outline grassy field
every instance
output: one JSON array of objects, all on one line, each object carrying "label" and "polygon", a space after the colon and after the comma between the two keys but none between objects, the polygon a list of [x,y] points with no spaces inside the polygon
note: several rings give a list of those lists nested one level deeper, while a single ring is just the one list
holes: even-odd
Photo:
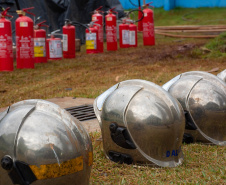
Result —
[{"label": "grassy field", "polygon": [[226,169],[226,151],[225,147],[216,146],[210,145],[204,145],[199,143],[195,144],[188,144],[190,145],[183,144],[182,149],[184,156],[184,161],[182,165],[174,168],[153,168],[145,166],[130,165],[113,163],[107,159],[104,155],[102,146],[99,140],[100,133],[92,133],[91,136],[93,141],[94,153],[94,162],[91,174],[91,184],[130,184],[134,185],[167,184],[217,184],[215,185],[222,184],[222,185],[226,183],[226,177],[225,173]]},{"label": "grassy field", "polygon": [[[32,98],[41,99],[45,99],[57,97],[80,97],[95,98],[100,94],[113,85],[121,81],[131,79],[144,79],[155,83],[161,85],[177,75],[189,71],[209,71],[214,68],[219,68],[212,74],[216,74],[226,68],[226,37],[224,33],[220,38],[212,39],[189,39],[169,38],[162,36],[156,36],[156,45],[152,46],[144,47],[142,43],[142,34],[139,32],[139,43],[137,48],[119,49],[115,52],[106,51],[102,54],[88,55],[85,52],[85,46],[81,46],[81,51],[77,53],[76,59],[66,59],[58,61],[51,61],[45,64],[36,64],[34,69],[26,69],[20,70],[15,68],[14,72],[0,72],[0,108],[8,106],[18,101]],[[111,162],[104,157],[102,146],[99,140],[100,133],[92,133],[91,136],[93,141],[94,153],[94,161],[90,183],[93,184],[226,184],[226,147],[199,144],[183,145],[182,149],[185,156],[185,161],[181,166],[174,168],[158,168],[142,167],[131,165],[122,165]],[[210,24],[226,24],[225,16],[226,8],[215,8],[213,9],[178,9],[168,12],[163,11],[163,9],[155,9],[155,21],[156,25]],[[193,21],[183,20],[184,14],[187,19],[191,19]],[[208,22],[212,20],[216,21]]]},{"label": "grassy field", "polygon": [[154,15],[155,25],[157,26],[178,25],[209,25],[226,24],[225,10],[226,10],[225,8],[187,8],[186,9],[182,8],[176,8],[170,11],[166,11],[162,8],[155,8],[154,11]]}]

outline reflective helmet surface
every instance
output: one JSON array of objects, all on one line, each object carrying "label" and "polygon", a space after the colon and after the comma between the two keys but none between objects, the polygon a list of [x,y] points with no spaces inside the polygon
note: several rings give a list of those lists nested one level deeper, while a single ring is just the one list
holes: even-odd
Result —
[{"label": "reflective helmet surface", "polygon": [[89,180],[92,163],[92,144],[88,134],[79,121],[57,105],[43,100],[25,100],[12,105],[6,110],[0,113],[0,159],[1,163],[0,168],[0,185],[6,185],[17,184],[52,185],[85,184],[89,184]]},{"label": "reflective helmet surface", "polygon": [[185,125],[185,121],[182,108],[176,99],[175,99],[167,92],[159,86],[144,80],[129,80],[118,83],[96,98],[94,102],[94,110],[100,124],[102,133],[104,152],[108,158],[116,162],[131,164],[131,163],[142,164],[155,165],[163,167],[174,167],[180,165],[183,160],[183,154],[181,150],[182,139]]},{"label": "reflective helmet surface", "polygon": [[224,70],[218,74],[217,73],[217,77],[221,79],[226,83],[226,69]]},{"label": "reflective helmet surface", "polygon": [[194,126],[206,139],[215,144],[220,145],[226,145],[226,87],[226,83],[216,76],[206,72],[196,71],[187,72],[177,76],[167,83],[162,87],[166,90],[174,97],[180,102],[184,110],[187,115],[186,126],[190,124]]}]

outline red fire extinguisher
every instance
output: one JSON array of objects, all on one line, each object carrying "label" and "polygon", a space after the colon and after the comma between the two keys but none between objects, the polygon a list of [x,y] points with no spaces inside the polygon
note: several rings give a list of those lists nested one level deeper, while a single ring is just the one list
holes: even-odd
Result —
[{"label": "red fire extinguisher", "polygon": [[129,46],[129,26],[130,25],[126,24],[126,19],[123,19],[122,22],[123,23],[119,25],[119,32],[120,44],[120,48],[128,48]]},{"label": "red fire extinguisher", "polygon": [[137,27],[132,20],[130,20],[129,31],[129,47],[137,47]]},{"label": "red fire extinguisher", "polygon": [[4,18],[6,17],[13,17],[7,14],[7,13],[10,8],[6,8],[1,14],[0,12],[0,71],[13,71],[13,54],[12,39],[11,22],[8,20]]},{"label": "red fire extinguisher", "polygon": [[98,35],[98,30],[97,26],[94,25],[94,22],[92,22],[89,24],[89,28],[86,29],[86,52],[87,54],[98,53],[99,51]]},{"label": "red fire extinguisher", "polygon": [[[127,11],[126,19],[123,19],[123,25],[122,23],[119,27],[120,35],[119,33],[120,39],[120,47],[137,47],[137,26],[133,23],[137,22],[139,23],[143,18],[144,16],[143,11],[142,11],[139,9],[134,9],[128,12]],[[134,20],[130,19],[130,14],[137,11],[142,14],[138,20]],[[129,42],[127,43],[129,44],[124,44],[125,42]],[[128,29],[128,33],[127,31]],[[124,34],[123,32],[124,30]],[[127,40],[128,38],[128,41]]]},{"label": "red fire extinguisher", "polygon": [[116,15],[112,14],[115,13],[112,11],[116,8],[113,8],[109,10],[107,15],[105,17],[106,29],[106,33],[107,49],[109,51],[114,51],[118,49],[117,38],[117,20]]},{"label": "red fire extinguisher", "polygon": [[34,26],[34,51],[35,63],[45,63],[47,62],[46,49],[46,31],[43,29],[39,29],[42,27],[47,27],[49,26],[42,24],[46,22],[47,21],[42,21],[44,22],[41,22]]},{"label": "red fire extinguisher", "polygon": [[32,15],[35,16],[34,14],[27,11],[28,10],[35,8],[33,7],[29,8],[27,8],[20,10],[17,11],[17,12],[19,16],[16,20],[16,50],[17,64],[17,68],[21,69],[26,68],[34,68],[34,38],[33,21],[32,19],[24,15],[27,13]]},{"label": "red fire extinguisher", "polygon": [[100,10],[102,9],[102,6],[100,7],[94,11],[94,14],[92,16],[92,21],[96,23],[95,24],[99,25],[97,26],[98,30],[98,36],[99,48],[99,52],[102,53],[104,48],[103,43],[103,17]]},{"label": "red fire extinguisher", "polygon": [[143,25],[143,45],[155,45],[155,39],[154,30],[154,26],[153,11],[147,7],[153,2],[149,3],[145,5],[145,9],[143,10],[144,16],[143,21],[142,19]]},{"label": "red fire extinguisher", "polygon": [[47,45],[46,49],[47,53],[47,59],[50,60],[61,60],[63,55],[62,54],[62,46],[61,39],[59,38],[55,38],[54,35],[60,35],[62,34],[58,34],[56,33],[60,31],[61,30],[56,30],[52,32],[51,31],[50,37],[51,38],[47,39]]},{"label": "red fire extinguisher", "polygon": [[66,58],[75,58],[75,51],[76,53],[75,48],[75,37],[76,39],[75,34],[76,34],[75,31],[75,26],[72,25],[71,21],[67,20],[65,20],[65,25],[63,27],[63,57]]}]

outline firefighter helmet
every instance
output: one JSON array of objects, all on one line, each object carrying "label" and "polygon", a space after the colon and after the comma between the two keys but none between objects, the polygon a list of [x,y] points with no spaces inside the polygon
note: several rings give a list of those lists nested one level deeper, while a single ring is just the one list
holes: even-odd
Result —
[{"label": "firefighter helmet", "polygon": [[181,147],[185,124],[184,114],[182,108],[176,99],[158,85],[144,80],[129,80],[118,83],[96,98],[94,102],[94,110],[101,127],[104,151],[107,157],[113,161],[123,163],[132,164],[143,164],[156,165],[164,167],[174,167],[180,165],[183,160],[183,154],[181,150]]},{"label": "firefighter helmet", "polygon": [[186,129],[195,130],[197,129],[203,137],[209,141],[215,144],[220,145],[226,145],[226,89],[226,84],[221,79],[216,76],[206,72],[196,71],[192,71],[181,74],[174,78],[170,81],[166,83],[163,87],[167,91],[180,102],[185,112],[186,122]]},{"label": "firefighter helmet", "polygon": [[1,163],[0,170],[0,185],[5,185],[18,184],[23,185],[27,184],[42,185],[83,184],[88,184],[92,165],[92,144],[89,136],[79,121],[57,105],[43,100],[26,100],[14,104],[5,111],[0,114],[0,159]]}]

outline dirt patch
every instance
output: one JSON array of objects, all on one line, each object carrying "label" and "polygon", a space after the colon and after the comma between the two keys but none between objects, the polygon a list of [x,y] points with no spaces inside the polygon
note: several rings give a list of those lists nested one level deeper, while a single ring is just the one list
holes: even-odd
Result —
[{"label": "dirt patch", "polygon": [[[185,56],[190,57],[191,53],[191,52],[194,48],[198,48],[203,45],[204,45],[204,43],[198,44],[193,43],[185,44],[180,44],[174,43],[176,44],[168,45],[160,45],[156,46],[153,48],[142,48],[139,53],[139,60],[134,60],[133,62],[141,64],[141,63],[144,64],[154,63],[158,61],[160,61],[174,59],[179,56],[183,55],[184,58]],[[130,58],[133,58],[133,55],[137,55],[137,53],[133,52],[135,53],[130,53]]]}]

